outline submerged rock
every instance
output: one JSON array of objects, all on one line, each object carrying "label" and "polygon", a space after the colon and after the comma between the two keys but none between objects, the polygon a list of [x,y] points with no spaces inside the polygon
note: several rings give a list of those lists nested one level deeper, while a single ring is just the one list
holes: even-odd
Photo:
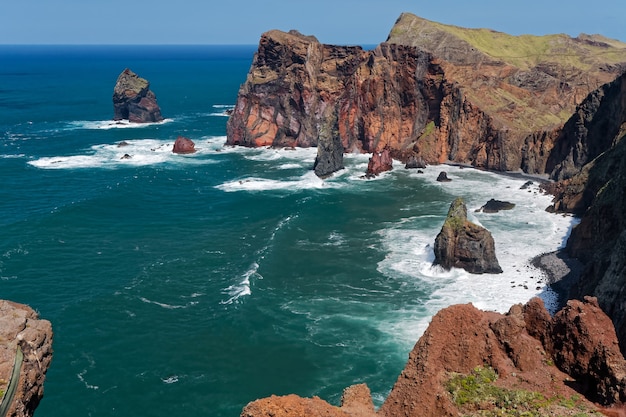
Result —
[{"label": "submerged rock", "polygon": [[114,120],[122,120],[126,119],[130,122],[139,123],[158,122],[163,120],[160,108],[157,103],[156,96],[149,88],[149,82],[136,74],[127,68],[119,75],[115,86],[113,95],[114,115]]},{"label": "submerged rock", "polygon": [[457,198],[452,203],[442,229],[436,238],[434,247],[435,259],[434,264],[440,265],[446,269],[457,268],[462,268],[471,273],[477,274],[488,273],[501,273],[502,271],[495,254],[495,244],[491,233],[484,228],[468,221],[467,216],[467,208],[462,198]]}]

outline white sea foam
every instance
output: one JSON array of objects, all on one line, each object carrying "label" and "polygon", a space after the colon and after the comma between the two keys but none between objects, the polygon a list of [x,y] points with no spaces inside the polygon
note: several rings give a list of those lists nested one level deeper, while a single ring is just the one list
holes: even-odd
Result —
[{"label": "white sea foam", "polygon": [[172,310],[175,309],[180,309],[187,308],[194,305],[198,304],[198,302],[190,302],[184,305],[174,305],[160,302],[148,299],[144,297],[139,297],[140,300],[145,303],[152,304],[156,305],[163,308]]},{"label": "white sea foam", "polygon": [[222,292],[230,297],[226,300],[221,302],[221,304],[231,304],[237,301],[242,297],[247,296],[251,294],[251,290],[250,285],[251,277],[256,277],[262,279],[262,276],[257,272],[259,267],[258,263],[254,262],[246,272],[244,273],[241,281],[226,288]]},{"label": "white sea foam", "polygon": [[217,161],[202,156],[219,152],[221,148],[221,138],[205,138],[196,142],[196,153],[187,155],[179,155],[172,152],[174,140],[168,141],[153,139],[127,140],[123,143],[94,145],[81,154],[77,155],[44,157],[28,162],[32,166],[43,169],[115,168],[130,166],[144,166],[168,163],[205,164],[215,163]]},{"label": "white sea foam", "polygon": [[[439,171],[431,168],[424,178],[433,182],[434,187],[444,187],[454,195],[463,196],[468,206],[468,216],[470,220],[487,228],[495,239],[497,256],[504,273],[474,275],[460,269],[445,270],[432,264],[434,259],[433,244],[447,213],[447,206],[441,213],[439,222],[426,222],[419,218],[403,219],[379,231],[386,254],[385,259],[379,263],[378,270],[390,279],[400,280],[418,287],[426,285],[433,291],[423,306],[426,315],[416,320],[413,311],[398,312],[398,317],[390,318],[390,323],[381,323],[381,330],[402,338],[408,346],[412,345],[428,326],[431,317],[439,310],[452,304],[472,302],[479,309],[506,312],[513,304],[524,303],[534,296],[540,296],[549,308],[554,308],[557,302],[556,295],[545,285],[542,272],[529,264],[531,259],[543,253],[553,251],[563,246],[567,236],[576,221],[573,217],[548,213],[544,209],[551,203],[551,196],[540,193],[536,184],[527,191],[519,188],[527,180],[474,170],[446,167],[449,177],[454,181],[447,183],[438,183],[433,180]],[[517,204],[513,210],[490,214],[473,212],[492,198],[508,201]],[[428,228],[423,225],[434,224]]]},{"label": "white sea foam", "polygon": [[277,233],[293,219],[298,218],[295,214],[294,216],[288,216],[281,220],[278,223],[272,232],[266,244],[254,254],[257,258],[243,275],[241,280],[224,289],[222,292],[230,297],[226,300],[221,302],[221,304],[232,304],[236,302],[242,297],[251,295],[251,278],[263,279],[263,277],[258,271],[259,267],[259,263],[263,261],[267,252],[272,245]]},{"label": "white sea foam", "polygon": [[242,191],[259,191],[282,190],[290,190],[321,189],[331,187],[338,187],[337,183],[325,181],[316,176],[313,171],[308,171],[302,175],[282,180],[278,180],[255,177],[249,177],[234,181],[227,182],[216,187],[217,188],[227,192]]},{"label": "white sea foam", "polygon": [[179,378],[177,375],[173,375],[166,378],[161,378],[162,382],[166,383],[167,384],[171,384],[179,382]]},{"label": "white sea foam", "polygon": [[175,119],[167,118],[160,122],[144,123],[136,123],[125,120],[113,121],[115,120],[89,121],[74,121],[68,122],[68,128],[78,130],[78,129],[93,130],[123,129],[130,128],[132,129],[137,128],[143,128],[151,126],[160,125],[172,122]]}]

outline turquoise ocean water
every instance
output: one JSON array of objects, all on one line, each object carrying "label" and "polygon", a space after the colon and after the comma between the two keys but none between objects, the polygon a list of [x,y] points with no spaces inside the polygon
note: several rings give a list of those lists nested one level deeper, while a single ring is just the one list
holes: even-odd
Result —
[{"label": "turquoise ocean water", "polygon": [[[54,325],[54,356],[37,416],[237,416],[248,401],[273,394],[317,395],[337,405],[343,388],[354,383],[367,382],[379,406],[406,362],[410,350],[436,311],[450,304],[470,301],[481,308],[502,311],[539,293],[549,304],[555,300],[528,259],[561,246],[574,219],[545,213],[550,198],[539,193],[536,186],[520,191],[524,180],[468,169],[430,166],[423,175],[397,167],[374,180],[362,179],[368,156],[347,155],[345,170],[324,182],[311,173],[315,149],[279,150],[224,147],[227,116],[251,63],[254,46],[82,47],[0,46],[0,297],[31,305]],[[473,220],[492,230],[504,274],[473,276],[457,270],[446,272],[432,266],[432,244],[453,197],[465,196]],[[150,81],[167,121],[142,127],[111,125],[113,88],[118,74],[127,67]],[[492,197],[517,203],[513,212],[490,215],[472,212]],[[194,139],[198,153],[185,156],[171,154],[171,147],[178,134]],[[440,170],[447,169],[451,184],[434,181]],[[117,148],[122,140],[130,146]]]}]

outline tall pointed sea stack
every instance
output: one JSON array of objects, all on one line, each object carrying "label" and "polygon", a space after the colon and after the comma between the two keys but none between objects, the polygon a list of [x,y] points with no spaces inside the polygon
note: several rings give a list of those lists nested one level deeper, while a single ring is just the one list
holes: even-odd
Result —
[{"label": "tall pointed sea stack", "polygon": [[140,123],[158,122],[163,120],[160,108],[157,103],[155,94],[149,89],[150,85],[148,81],[140,77],[128,68],[119,75],[115,86],[113,95],[114,115],[114,120],[128,120],[129,122]]}]

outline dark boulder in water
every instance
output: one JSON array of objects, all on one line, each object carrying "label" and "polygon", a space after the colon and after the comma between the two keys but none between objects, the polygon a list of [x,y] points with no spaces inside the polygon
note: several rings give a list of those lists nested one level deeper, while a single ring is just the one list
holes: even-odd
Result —
[{"label": "dark boulder in water", "polygon": [[477,212],[492,213],[496,213],[502,210],[510,210],[514,208],[515,204],[509,202],[492,199],[490,199],[487,203],[477,210]]},{"label": "dark boulder in water", "polygon": [[436,180],[439,182],[448,182],[453,181],[447,177],[447,173],[445,171],[441,171]]}]

